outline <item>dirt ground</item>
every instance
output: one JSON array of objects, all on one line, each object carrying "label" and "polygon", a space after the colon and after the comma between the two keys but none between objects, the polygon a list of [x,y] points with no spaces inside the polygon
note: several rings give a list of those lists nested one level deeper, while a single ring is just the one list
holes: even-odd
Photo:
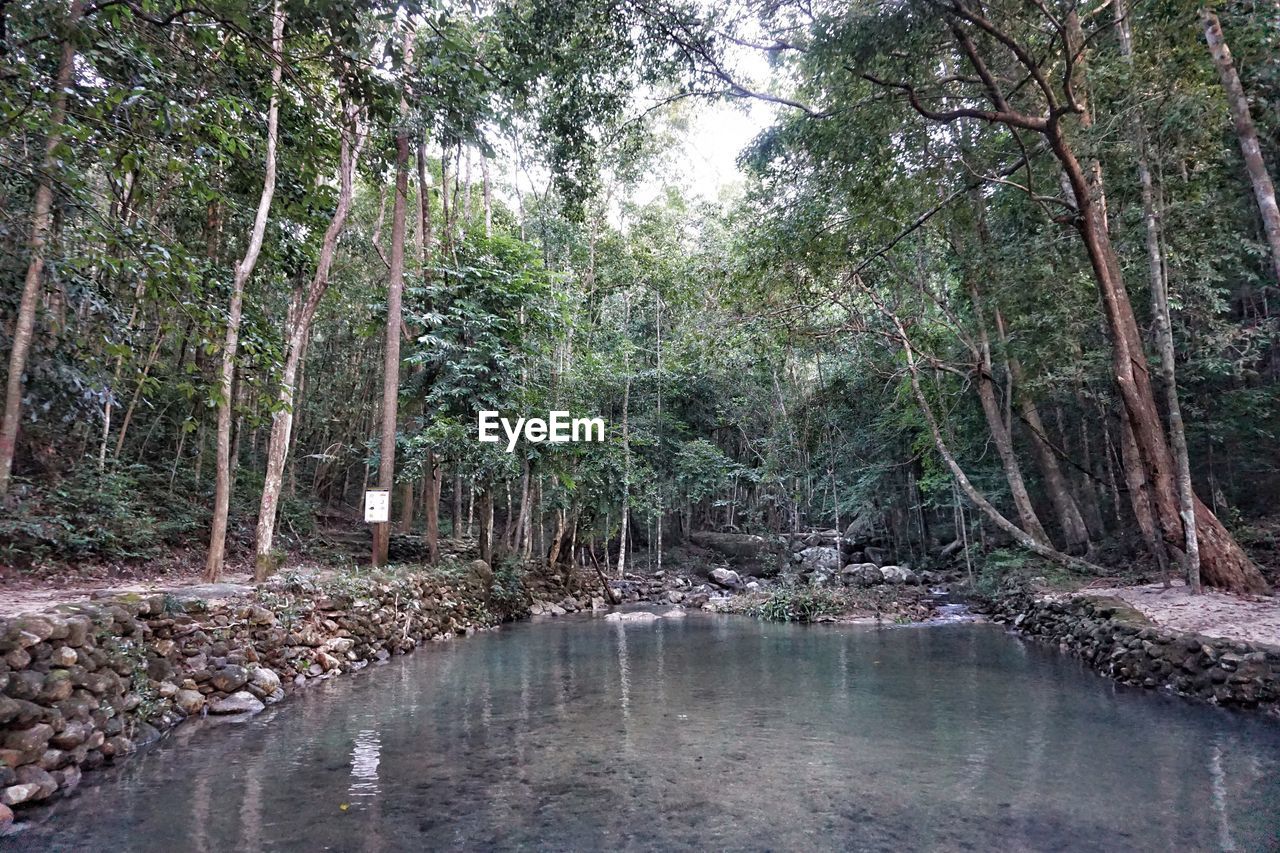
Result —
[{"label": "dirt ground", "polygon": [[206,584],[199,572],[172,574],[148,580],[133,580],[89,579],[79,582],[37,581],[7,583],[0,586],[0,617],[46,611],[59,605],[114,594],[134,593],[144,595],[163,593],[178,593],[216,600],[242,595],[252,590],[252,575],[247,571],[227,571],[219,584]]},{"label": "dirt ground", "polygon": [[1280,597],[1241,596],[1209,590],[1198,596],[1192,595],[1184,584],[1176,584],[1168,589],[1158,583],[1140,586],[1084,589],[1074,594],[1115,596],[1127,602],[1157,624],[1174,630],[1199,633],[1203,635],[1280,646]]}]

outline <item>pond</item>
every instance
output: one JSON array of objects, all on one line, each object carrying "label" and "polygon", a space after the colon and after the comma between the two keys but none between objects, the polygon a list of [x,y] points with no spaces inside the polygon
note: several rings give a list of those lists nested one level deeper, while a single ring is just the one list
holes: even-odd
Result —
[{"label": "pond", "polygon": [[0,846],[34,850],[249,850],[604,849],[1117,850],[1269,849],[1280,843],[1280,724],[1114,685],[1052,649],[1023,641],[989,624],[888,628],[767,624],[740,617],[691,614],[687,618],[628,624],[584,617],[522,624],[427,649],[317,686],[244,723],[195,723],[118,767],[88,775],[77,794],[29,815],[27,827]]}]

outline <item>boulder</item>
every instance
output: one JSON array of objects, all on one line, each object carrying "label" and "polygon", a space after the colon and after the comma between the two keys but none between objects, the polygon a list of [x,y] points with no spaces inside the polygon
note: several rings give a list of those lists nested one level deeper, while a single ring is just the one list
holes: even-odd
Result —
[{"label": "boulder", "polygon": [[43,752],[55,732],[49,724],[39,723],[26,729],[8,732],[4,737],[4,748],[31,754],[37,754]]},{"label": "boulder", "polygon": [[263,696],[270,695],[282,686],[278,673],[269,668],[260,666],[253,670],[248,683],[250,690]]},{"label": "boulder", "polygon": [[879,547],[869,547],[863,549],[866,560],[882,567],[890,561],[890,553],[888,549]]},{"label": "boulder", "polygon": [[881,566],[880,570],[884,577],[885,582],[893,584],[913,584],[918,583],[918,577],[910,568],[893,565]]},{"label": "boulder", "polygon": [[205,697],[197,690],[183,689],[178,691],[174,698],[175,705],[185,714],[189,716],[199,713],[203,708],[205,704]]},{"label": "boulder", "polygon": [[881,570],[873,563],[850,564],[842,570],[842,578],[847,585],[851,585],[864,587],[876,585],[884,582],[885,578]]},{"label": "boulder", "polygon": [[7,807],[21,804],[38,798],[40,789],[39,785],[29,783],[10,786],[0,792],[0,804]]},{"label": "boulder", "polygon": [[14,822],[14,814],[10,807],[6,804],[0,803],[0,837],[4,834]]},{"label": "boulder", "polygon": [[779,544],[764,537],[750,534],[732,533],[721,533],[705,531],[695,531],[690,534],[690,541],[697,545],[714,551],[726,557],[735,565],[776,563],[779,556]]},{"label": "boulder", "polygon": [[737,589],[741,584],[741,579],[738,573],[732,570],[723,568],[715,568],[710,573],[710,580],[717,585],[727,589]]},{"label": "boulder", "polygon": [[239,691],[215,701],[208,706],[211,714],[225,715],[230,714],[251,714],[261,712],[265,707],[264,703],[248,691]]},{"label": "boulder", "polygon": [[832,547],[820,546],[812,546],[799,552],[800,562],[806,571],[820,570],[831,571],[838,571],[841,565],[840,551]]},{"label": "boulder", "polygon": [[243,666],[232,665],[221,668],[212,674],[210,681],[217,690],[226,693],[232,693],[238,690],[249,681],[249,673]]},{"label": "boulder", "polygon": [[29,764],[17,769],[16,774],[20,784],[36,785],[38,789],[36,795],[30,799],[43,799],[53,795],[58,789],[57,781],[45,770],[33,764]]},{"label": "boulder", "polygon": [[625,612],[615,612],[608,614],[605,618],[609,621],[634,622],[653,622],[660,618],[657,614],[648,611]]}]

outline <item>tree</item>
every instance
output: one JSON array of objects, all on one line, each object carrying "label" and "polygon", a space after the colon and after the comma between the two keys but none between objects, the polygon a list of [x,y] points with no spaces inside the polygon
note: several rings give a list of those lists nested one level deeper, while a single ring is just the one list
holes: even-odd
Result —
[{"label": "tree", "polygon": [[271,92],[267,116],[265,165],[261,195],[244,255],[235,267],[221,360],[216,441],[216,490],[205,576],[210,583],[218,581],[223,567],[232,475],[231,442],[233,391],[245,286],[252,274],[262,248],[276,182],[280,87],[283,75],[285,13],[281,0],[273,4],[271,49],[272,53]]}]

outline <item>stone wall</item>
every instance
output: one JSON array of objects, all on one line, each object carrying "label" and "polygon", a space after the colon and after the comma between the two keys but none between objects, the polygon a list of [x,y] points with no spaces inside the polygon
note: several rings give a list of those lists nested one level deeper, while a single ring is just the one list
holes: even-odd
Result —
[{"label": "stone wall", "polygon": [[0,621],[0,834],[13,817],[11,807],[36,802],[77,786],[82,771],[122,758],[192,715],[254,713],[313,680],[331,677],[412,650],[419,644],[491,626],[524,610],[525,602],[509,594],[496,599],[492,572],[479,561],[467,567],[358,576],[338,575],[323,581],[280,578],[242,598],[216,603],[164,595],[105,598]]},{"label": "stone wall", "polygon": [[1172,631],[1156,626],[1138,611],[1119,599],[1090,596],[1055,598],[1022,593],[1004,596],[987,605],[994,621],[1006,623],[1025,634],[1059,644],[1062,649],[1085,660],[1094,670],[1126,684],[1169,691],[1225,706],[1260,708],[1280,714],[1280,648]]}]

